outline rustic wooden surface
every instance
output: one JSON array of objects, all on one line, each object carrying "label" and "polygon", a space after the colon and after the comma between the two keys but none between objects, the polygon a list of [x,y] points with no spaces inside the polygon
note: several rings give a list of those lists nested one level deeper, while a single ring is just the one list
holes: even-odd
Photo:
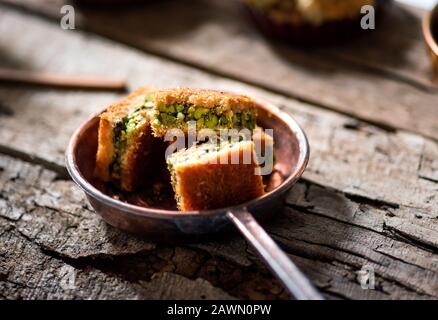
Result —
[{"label": "rustic wooden surface", "polygon": [[[298,99],[351,115],[375,124],[390,128],[400,128],[421,133],[438,139],[437,109],[438,97],[436,87],[432,86],[432,75],[421,33],[420,18],[423,12],[398,5],[388,8],[386,17],[378,22],[377,29],[366,36],[366,40],[360,39],[339,47],[329,49],[299,50],[268,43],[245,21],[237,1],[209,0],[191,0],[190,5],[178,0],[155,1],[145,6],[139,6],[124,10],[77,9],[77,24],[83,28],[142,49],[148,52],[209,71],[219,75],[226,76]],[[2,0],[29,9],[60,21],[59,7],[67,0]],[[356,85],[350,85],[353,78]],[[269,69],[269,77],[265,76]]]},{"label": "rustic wooden surface", "polygon": [[[114,25],[114,12],[78,11],[78,30],[68,31],[59,28],[59,0],[44,1],[2,0],[0,6],[0,66],[81,74],[97,74],[129,78],[130,88],[145,84],[167,87],[179,84],[233,90],[263,97],[275,102],[295,117],[308,133],[312,151],[310,163],[304,177],[289,194],[284,212],[265,228],[329,299],[437,299],[438,294],[438,90],[432,84],[420,33],[417,29],[421,12],[405,7],[393,7],[390,20],[373,34],[341,48],[326,48],[307,52],[268,43],[248,26],[231,2],[195,0],[197,6],[184,7],[181,1],[168,1],[121,12],[120,22]],[[209,242],[175,246],[157,244],[114,230],[93,213],[80,190],[68,179],[64,164],[64,151],[71,133],[84,119],[119,96],[108,93],[50,90],[4,85],[0,90],[0,298],[214,298],[284,299],[288,297],[247,243],[237,235],[227,235]],[[376,290],[363,290],[358,281],[358,271],[365,265],[373,267],[376,273]],[[65,287],[66,277],[73,275],[76,279],[74,288]],[[189,16],[182,25],[183,9]],[[207,6],[216,14],[204,14]]]}]

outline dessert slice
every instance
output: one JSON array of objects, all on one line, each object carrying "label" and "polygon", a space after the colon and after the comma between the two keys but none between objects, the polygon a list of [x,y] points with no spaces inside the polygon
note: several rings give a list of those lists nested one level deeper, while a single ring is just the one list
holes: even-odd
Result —
[{"label": "dessert slice", "polygon": [[173,89],[157,91],[154,98],[155,110],[153,117],[152,126],[154,135],[158,137],[163,137],[167,131],[175,128],[180,129],[186,134],[188,130],[188,122],[193,121],[196,125],[196,129],[228,129],[233,128],[240,129],[245,128],[253,130],[256,124],[256,105],[254,101],[248,97],[244,96],[209,90],[196,90],[185,88],[177,88]]},{"label": "dessert slice", "polygon": [[135,188],[144,183],[158,171],[156,166],[160,166],[160,160],[164,163],[164,155],[165,145],[163,141],[154,137],[150,125],[153,107],[152,97],[154,92],[149,88],[140,88],[126,98],[110,106],[105,112],[100,115],[100,119],[98,137],[98,147],[96,157],[95,176],[106,182],[110,181],[114,183],[123,190],[132,192]]},{"label": "dessert slice", "polygon": [[168,168],[171,174],[171,180],[179,210],[184,211],[215,209],[239,204],[260,196],[264,194],[264,187],[261,175],[257,174],[258,165],[253,142],[244,140],[239,142],[206,143],[176,152],[167,158]]}]

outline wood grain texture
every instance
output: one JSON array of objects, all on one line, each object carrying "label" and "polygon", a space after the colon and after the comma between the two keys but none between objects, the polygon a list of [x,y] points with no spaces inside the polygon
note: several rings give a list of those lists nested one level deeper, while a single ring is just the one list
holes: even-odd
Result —
[{"label": "wood grain texture", "polygon": [[[107,8],[91,9],[76,7],[77,27],[92,31],[149,52],[274,91],[383,126],[408,130],[438,139],[438,110],[438,90],[432,83],[432,73],[421,33],[421,18],[423,11],[394,3],[378,23],[376,29],[346,44],[330,48],[301,49],[272,43],[261,37],[243,16],[237,1],[205,0],[195,0],[188,6],[182,1],[163,1],[121,9]],[[65,0],[38,1],[34,0],[1,0],[4,2],[33,10],[58,21],[60,17],[59,10]]]},{"label": "wood grain texture", "polygon": [[[308,133],[312,150],[311,161],[304,180],[296,185],[289,195],[284,211],[266,229],[328,298],[357,299],[438,299],[438,227],[436,163],[437,142],[413,133],[387,130],[332,111],[328,111],[254,87],[161,59],[79,31],[64,31],[55,25],[35,17],[5,8],[0,13],[0,63],[10,66],[58,72],[101,74],[128,78],[132,88],[146,84],[166,87],[183,84],[193,86],[228,89],[269,99],[294,116]],[[283,299],[288,297],[244,239],[232,235],[193,245],[164,246],[122,233],[106,225],[94,214],[81,193],[65,176],[63,153],[70,134],[89,115],[119,97],[115,94],[84,92],[45,91],[22,87],[0,88],[0,157],[0,294],[5,298],[203,298],[250,298]],[[358,281],[358,272],[365,265],[373,267],[376,273],[376,290],[363,290]],[[78,290],[66,290],[60,285],[67,269],[77,274]]]},{"label": "wood grain texture", "polygon": [[[201,298],[287,298],[286,294],[245,241],[230,235],[221,240],[186,246],[172,246],[155,244],[119,231],[107,225],[91,211],[82,193],[72,182],[57,178],[56,173],[39,166],[6,156],[0,156],[0,248],[4,248],[0,255],[0,292],[7,298]],[[267,227],[268,231],[323,292],[330,298],[369,299],[425,299],[438,297],[438,244],[420,240],[422,218],[412,219],[413,212],[408,208],[395,209],[375,206],[351,200],[342,194],[317,186],[300,183],[291,192],[288,201],[290,207]],[[376,276],[376,290],[362,290],[358,281],[358,271],[365,265],[375,268]],[[66,291],[62,285],[65,272],[75,273],[77,287]],[[434,218],[424,215],[426,228],[436,230],[436,222],[430,225]],[[410,227],[410,231],[405,230],[399,235],[398,221]]]},{"label": "wood grain texture", "polygon": [[[12,10],[5,10],[1,13],[0,30],[8,30],[0,40],[0,49],[4,57],[3,61],[14,59],[16,66],[34,69],[47,69],[54,72],[110,75],[128,79],[132,89],[145,84],[160,87],[181,85],[232,90],[269,99],[294,116],[303,127],[309,136],[311,148],[311,159],[305,178],[324,186],[331,187],[349,194],[397,205],[404,205],[426,210],[433,210],[438,203],[437,184],[433,179],[423,179],[421,172],[428,176],[432,173],[425,172],[427,165],[420,166],[420,162],[428,158],[422,155],[435,146],[436,142],[411,133],[401,131],[391,132],[330,111],[326,111],[259,89],[148,55],[127,48],[78,31],[65,31],[43,20],[30,16],[24,16]],[[64,151],[70,136],[75,128],[91,114],[119,97],[115,94],[97,93],[74,91],[46,91],[16,87],[0,88],[0,101],[14,114],[0,116],[0,149],[9,154],[19,153],[36,157],[37,162],[51,165],[61,172],[64,166]],[[46,44],[39,49],[38,55],[33,54],[32,47],[41,42]],[[117,61],[117,69],[107,67]],[[43,42],[47,37],[51,39],[51,43]],[[17,30],[15,34],[9,30]]]},{"label": "wood grain texture", "polygon": [[[129,256],[130,254],[155,250],[155,245],[110,228],[90,211],[81,192],[69,181],[57,180],[54,172],[7,157],[0,156],[0,297],[8,299],[138,299],[142,298],[157,299],[165,298],[176,299],[227,299],[231,297],[202,279],[191,279],[175,274],[160,273],[156,275],[152,269],[143,275],[148,281],[130,281],[115,272],[111,273],[95,264],[99,258],[111,260],[113,256]],[[151,260],[150,264],[159,263],[157,256],[157,261]]]}]

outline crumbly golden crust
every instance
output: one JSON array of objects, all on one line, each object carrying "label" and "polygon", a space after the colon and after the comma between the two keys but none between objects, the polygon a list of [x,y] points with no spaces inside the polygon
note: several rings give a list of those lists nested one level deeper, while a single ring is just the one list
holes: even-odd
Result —
[{"label": "crumbly golden crust", "polygon": [[111,123],[114,123],[119,121],[128,114],[131,110],[144,103],[145,98],[149,95],[153,94],[155,88],[149,87],[141,87],[136,90],[126,97],[111,105],[100,115],[100,119],[104,119]]},{"label": "crumbly golden crust", "polygon": [[113,141],[113,137],[112,133],[113,127],[111,122],[107,118],[100,118],[98,133],[98,146],[96,156],[96,163],[94,173],[94,175],[103,181],[107,182],[110,180],[110,176],[109,167],[113,159],[115,151]]},{"label": "crumbly golden crust", "polygon": [[[229,160],[233,158],[236,152],[239,160],[239,164],[221,164],[220,159],[224,156],[224,152],[219,152],[214,155],[210,154],[203,159],[197,162],[191,160],[186,162],[174,164],[171,169],[173,178],[174,188],[178,204],[178,208],[183,211],[193,211],[213,209],[236,205],[258,197],[264,194],[264,187],[261,175],[255,175],[255,170],[258,166],[254,152],[254,147],[253,143],[249,141],[239,143],[237,148],[228,149],[225,155]],[[244,152],[249,150],[252,154],[251,163],[243,164]],[[210,161],[215,157],[217,161]]]},{"label": "crumbly golden crust", "polygon": [[178,104],[200,106],[206,108],[211,108],[220,106],[232,109],[243,109],[256,108],[256,104],[252,99],[247,96],[227,93],[219,91],[199,89],[191,89],[184,87],[179,87],[174,89],[160,90],[155,93],[155,102],[156,106],[165,105],[171,105]]},{"label": "crumbly golden crust", "polygon": [[[96,159],[95,175],[103,181],[115,181],[122,190],[133,191],[157,172],[162,172],[166,143],[152,135],[150,109],[138,108],[144,105],[146,97],[152,94],[155,99],[164,99],[168,104],[185,103],[206,107],[219,105],[237,109],[254,108],[256,104],[248,97],[207,90],[193,90],[185,88],[181,88],[156,92],[148,88],[141,88],[110,107],[100,116],[98,143]],[[265,193],[261,175],[255,175],[255,170],[258,166],[256,157],[254,153],[254,143],[250,141],[240,143],[240,148],[229,150],[230,154],[238,154],[239,164],[222,164],[189,162],[176,165],[174,173],[178,180],[176,192],[179,200],[179,208],[184,211],[210,209],[238,204],[259,196]],[[126,123],[135,115],[140,115],[139,120],[135,124],[135,130],[128,132]],[[243,164],[243,152],[249,148],[252,150],[252,162],[248,164]],[[121,122],[124,128],[123,140],[115,139],[115,132],[119,132]],[[115,158],[119,159],[117,171],[112,170]],[[115,140],[123,142],[123,148],[115,146]],[[219,152],[218,159],[224,155]],[[264,140],[263,136],[259,138]]]},{"label": "crumbly golden crust", "polygon": [[178,129],[185,133],[188,133],[188,126],[189,122],[196,122],[196,131],[206,128],[215,130],[236,128],[238,129],[245,128],[253,130],[256,124],[257,110],[257,103],[250,98],[246,96],[211,90],[197,89],[191,89],[183,87],[172,89],[162,90],[155,92],[154,103],[155,109],[152,122],[153,134],[157,137],[164,137],[169,130]]}]

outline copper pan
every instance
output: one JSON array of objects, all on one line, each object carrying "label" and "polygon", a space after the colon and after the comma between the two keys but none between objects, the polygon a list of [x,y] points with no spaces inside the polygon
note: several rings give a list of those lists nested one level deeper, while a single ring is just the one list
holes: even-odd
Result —
[{"label": "copper pan", "polygon": [[255,99],[258,103],[259,113],[258,122],[263,128],[273,128],[275,144],[274,149],[276,164],[273,172],[267,179],[268,192],[263,196],[237,206],[213,210],[197,212],[183,212],[140,206],[119,201],[99,190],[92,176],[97,145],[98,115],[93,116],[77,129],[70,141],[66,154],[67,167],[72,178],[85,192],[88,199],[95,210],[109,224],[125,231],[140,234],[157,241],[175,242],[184,239],[198,240],[224,230],[232,222],[254,247],[273,272],[293,296],[299,299],[323,299],[305,276],[271,238],[259,224],[256,220],[263,220],[275,213],[281,211],[284,198],[294,183],[300,178],[306,167],[309,156],[309,147],[307,139],[303,131],[294,119],[271,103]]},{"label": "copper pan", "polygon": [[438,83],[438,5],[424,16],[422,25],[423,33],[428,50],[431,60],[437,83]]}]

